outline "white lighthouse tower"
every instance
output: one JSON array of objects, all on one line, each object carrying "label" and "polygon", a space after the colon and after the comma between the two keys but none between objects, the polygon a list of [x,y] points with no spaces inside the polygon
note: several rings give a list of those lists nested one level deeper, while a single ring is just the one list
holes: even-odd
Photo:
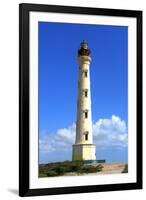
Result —
[{"label": "white lighthouse tower", "polygon": [[81,44],[80,48],[78,51],[79,72],[78,91],[77,111],[76,132],[76,136],[75,143],[73,146],[73,150],[72,159],[73,161],[82,160],[96,160],[96,147],[93,143],[92,124],[91,100],[90,83],[90,72],[91,54],[87,42],[83,41]]}]

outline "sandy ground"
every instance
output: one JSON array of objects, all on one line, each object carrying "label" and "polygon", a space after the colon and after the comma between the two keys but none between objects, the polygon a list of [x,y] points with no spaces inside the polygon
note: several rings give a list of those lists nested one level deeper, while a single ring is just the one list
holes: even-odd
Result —
[{"label": "sandy ground", "polygon": [[114,163],[110,164],[106,163],[104,163],[102,164],[103,168],[101,172],[93,173],[80,174],[80,175],[76,173],[68,173],[64,176],[82,176],[87,175],[85,176],[90,175],[88,176],[94,175],[109,174],[117,174],[122,173],[125,167],[125,164],[127,163]]},{"label": "sandy ground", "polygon": [[125,167],[125,163],[115,163],[113,164],[105,164],[104,163],[103,168],[101,172],[98,172],[98,174],[111,174],[112,173],[113,174],[122,173]]}]

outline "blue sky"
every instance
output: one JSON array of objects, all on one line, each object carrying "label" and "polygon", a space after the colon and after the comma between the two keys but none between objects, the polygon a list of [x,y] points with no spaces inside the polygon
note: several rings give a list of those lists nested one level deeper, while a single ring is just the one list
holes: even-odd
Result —
[{"label": "blue sky", "polygon": [[[90,72],[91,82],[92,108],[92,118],[94,129],[94,137],[97,144],[97,159],[105,159],[109,162],[127,162],[127,105],[128,99],[127,95],[128,81],[127,77],[128,59],[127,55],[128,45],[128,27],[87,25],[79,24],[71,24],[40,22],[39,25],[39,138],[40,142],[39,155],[39,162],[41,163],[65,160],[71,160],[71,146],[73,142],[73,136],[74,136],[77,107],[77,93],[78,71],[77,53],[80,43],[83,39],[87,40],[92,53],[91,74]],[[109,143],[105,145],[105,139],[103,139],[101,133],[106,131],[106,143],[110,140],[109,137],[116,138],[111,141],[114,145]],[[100,134],[102,139],[103,140],[98,140]],[[59,148],[55,148],[56,145],[60,146]],[[66,144],[63,140],[66,140]]]}]

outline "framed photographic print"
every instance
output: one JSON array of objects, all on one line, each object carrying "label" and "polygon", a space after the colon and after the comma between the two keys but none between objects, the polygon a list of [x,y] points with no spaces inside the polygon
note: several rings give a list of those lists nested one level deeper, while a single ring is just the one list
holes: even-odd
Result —
[{"label": "framed photographic print", "polygon": [[20,4],[19,9],[20,25],[19,23],[20,46],[19,50],[20,68],[19,90],[20,94],[19,115],[20,119],[19,124],[20,129],[19,144],[19,196],[45,195],[107,191],[137,189],[142,189],[142,11],[63,6],[50,5],[28,4]]}]

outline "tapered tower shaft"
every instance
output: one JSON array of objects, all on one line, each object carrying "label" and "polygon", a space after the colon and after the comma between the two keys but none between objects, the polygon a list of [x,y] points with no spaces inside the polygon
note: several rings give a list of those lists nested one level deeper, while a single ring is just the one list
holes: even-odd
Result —
[{"label": "tapered tower shaft", "polygon": [[90,80],[90,68],[91,58],[90,49],[88,48],[88,44],[84,41],[83,41],[79,50],[78,51],[79,74],[78,89],[77,111],[76,132],[75,146],[74,144],[73,146],[73,160],[94,160],[96,159],[95,152],[96,148],[93,144],[92,123],[91,101]]}]

